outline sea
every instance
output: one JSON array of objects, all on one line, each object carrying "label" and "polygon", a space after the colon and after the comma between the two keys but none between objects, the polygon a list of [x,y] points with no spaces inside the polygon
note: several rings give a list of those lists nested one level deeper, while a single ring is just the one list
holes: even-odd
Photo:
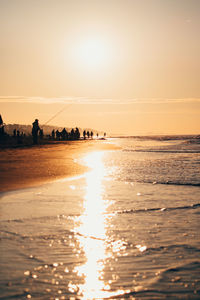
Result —
[{"label": "sea", "polygon": [[68,178],[40,186],[0,194],[0,223],[1,229],[0,252],[0,299],[52,299],[56,300],[67,299],[71,300],[82,299],[200,299],[200,139],[177,136],[155,137],[134,137],[110,138],[97,142],[113,144],[117,146],[111,150],[91,152],[82,158],[77,157],[74,162],[89,167],[86,173],[78,177]]}]

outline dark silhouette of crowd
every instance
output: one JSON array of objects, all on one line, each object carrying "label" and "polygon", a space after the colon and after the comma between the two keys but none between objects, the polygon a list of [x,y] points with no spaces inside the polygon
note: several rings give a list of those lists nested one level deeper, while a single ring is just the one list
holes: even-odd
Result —
[{"label": "dark silhouette of crowd", "polygon": [[[32,127],[31,136],[30,134],[26,134],[22,131],[15,127],[11,135],[5,132],[5,125],[1,116],[0,114],[0,142],[8,142],[8,144],[13,145],[18,144],[22,144],[24,145],[28,143],[31,144],[31,140],[33,145],[41,144],[43,140],[65,141],[68,141],[79,140],[81,137],[80,131],[78,127],[70,129],[72,130],[67,131],[65,127],[61,130],[56,129],[58,130],[53,129],[51,133],[52,134],[44,135],[44,134],[43,130],[39,124],[39,120],[37,119],[32,123]],[[93,131],[85,130],[83,132],[83,139],[93,139],[94,134]],[[98,132],[96,135],[97,139],[98,137]],[[105,133],[104,136],[105,138]]]},{"label": "dark silhouette of crowd", "polygon": [[54,129],[52,130],[50,138],[54,140],[54,139],[59,140],[76,140],[80,139],[80,133],[78,128],[76,126],[76,128],[74,131],[73,127],[69,133],[64,127],[62,131],[57,130],[55,131]]}]

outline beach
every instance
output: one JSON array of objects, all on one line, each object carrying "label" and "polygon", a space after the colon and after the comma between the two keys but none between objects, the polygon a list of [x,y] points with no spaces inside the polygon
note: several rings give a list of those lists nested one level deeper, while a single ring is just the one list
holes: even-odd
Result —
[{"label": "beach", "polygon": [[[125,299],[200,299],[200,252],[199,223],[200,205],[199,200],[200,178],[199,172],[200,148],[199,142],[189,143],[181,137],[178,141],[173,138],[165,140],[156,137],[152,139],[136,138],[122,138],[93,141],[83,141],[16,149],[7,149],[4,154],[6,161],[4,168],[7,178],[1,186],[0,207],[1,240],[0,245],[0,279],[1,299],[7,300],[16,299],[52,300]],[[18,178],[24,168],[23,177]]]},{"label": "beach", "polygon": [[81,141],[55,142],[55,143],[25,147],[14,148],[0,149],[0,192],[4,192],[19,189],[35,186],[67,177],[72,177],[77,176],[85,172],[87,169],[86,167],[77,163],[76,160],[87,153],[92,151],[96,151],[113,149],[114,145],[106,143],[101,140],[83,140]]}]

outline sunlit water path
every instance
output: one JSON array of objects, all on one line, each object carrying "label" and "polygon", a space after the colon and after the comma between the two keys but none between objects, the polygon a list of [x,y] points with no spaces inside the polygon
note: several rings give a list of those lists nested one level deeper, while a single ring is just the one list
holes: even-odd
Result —
[{"label": "sunlit water path", "polygon": [[90,171],[78,178],[64,180],[36,188],[23,190],[2,195],[0,204],[1,228],[1,250],[0,269],[1,299],[104,299],[109,298],[164,299],[168,297],[186,299],[200,299],[200,254],[199,221],[200,208],[199,193],[200,177],[199,173],[200,153],[198,145],[187,145],[174,142],[149,142],[124,139],[115,141],[122,147],[120,150],[90,153],[80,162],[90,167]]}]

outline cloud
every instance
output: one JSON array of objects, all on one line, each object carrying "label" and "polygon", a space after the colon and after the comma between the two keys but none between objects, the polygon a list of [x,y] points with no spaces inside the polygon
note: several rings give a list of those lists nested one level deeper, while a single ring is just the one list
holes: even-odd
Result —
[{"label": "cloud", "polygon": [[15,96],[0,96],[0,103],[29,103],[52,104],[58,103],[69,104],[124,104],[122,105],[129,104],[153,104],[172,103],[170,104],[177,103],[189,103],[193,102],[200,103],[200,98],[138,98],[120,99],[100,98],[78,97],[35,97]]}]

